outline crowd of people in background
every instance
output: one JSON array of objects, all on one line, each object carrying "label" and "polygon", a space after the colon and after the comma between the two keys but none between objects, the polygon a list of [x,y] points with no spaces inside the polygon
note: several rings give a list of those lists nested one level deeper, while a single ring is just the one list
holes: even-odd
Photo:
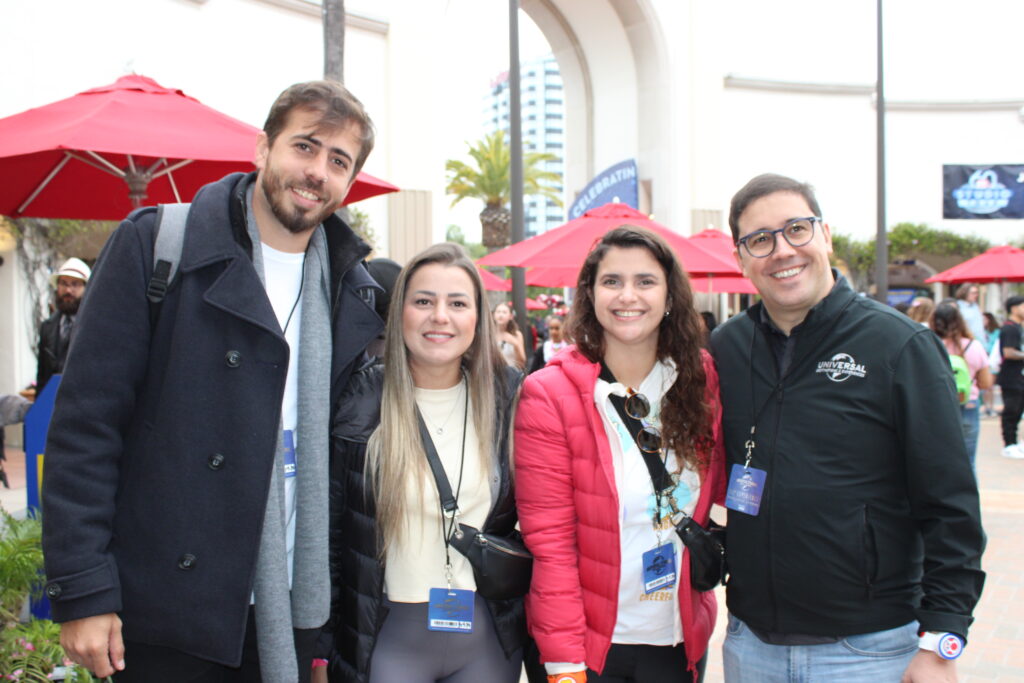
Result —
[{"label": "crowd of people in background", "polygon": [[[913,320],[933,330],[942,341],[950,357],[952,368],[956,374],[962,363],[967,389],[960,397],[966,445],[973,465],[977,448],[977,441],[981,417],[1000,417],[1003,442],[1002,456],[1013,459],[1024,459],[1024,451],[1018,443],[1018,424],[1024,409],[1024,357],[1021,327],[1024,320],[1024,297],[1013,295],[1005,301],[1005,320],[1001,321],[994,312],[981,310],[979,303],[980,287],[975,283],[964,283],[955,289],[954,297],[944,299],[937,304],[930,296],[916,296],[909,305],[897,305],[896,308]],[[1002,402],[1002,409],[997,409],[997,394]]]}]

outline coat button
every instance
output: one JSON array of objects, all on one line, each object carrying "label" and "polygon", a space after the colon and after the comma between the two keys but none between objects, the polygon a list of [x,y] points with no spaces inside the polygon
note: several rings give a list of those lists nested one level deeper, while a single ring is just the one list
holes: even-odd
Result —
[{"label": "coat button", "polygon": [[179,559],[178,564],[178,568],[182,570],[190,570],[194,568],[196,563],[196,557],[191,554],[183,554]]},{"label": "coat button", "polygon": [[215,453],[208,457],[208,467],[212,470],[219,470],[223,467],[225,456],[219,453]]},{"label": "coat button", "polygon": [[52,583],[47,586],[45,591],[48,598],[52,600],[56,600],[60,597],[62,593],[62,589],[60,585],[55,583]]},{"label": "coat button", "polygon": [[226,353],[225,358],[226,365],[231,368],[236,368],[240,366],[241,362],[241,353],[236,350],[231,350]]}]

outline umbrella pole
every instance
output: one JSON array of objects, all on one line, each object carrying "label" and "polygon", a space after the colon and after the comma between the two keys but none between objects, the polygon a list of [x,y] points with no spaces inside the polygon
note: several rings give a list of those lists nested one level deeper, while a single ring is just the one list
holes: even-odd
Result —
[{"label": "umbrella pole", "polygon": [[65,152],[65,156],[60,161],[41,183],[21,205],[16,209],[16,214],[22,214],[27,206],[38,196],[59,172],[70,159],[72,154]]}]

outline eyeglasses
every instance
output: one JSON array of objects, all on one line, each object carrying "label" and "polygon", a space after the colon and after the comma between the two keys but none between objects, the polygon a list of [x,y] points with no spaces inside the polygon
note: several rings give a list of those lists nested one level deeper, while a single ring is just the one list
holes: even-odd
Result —
[{"label": "eyeglasses", "polygon": [[737,240],[737,246],[742,244],[750,256],[757,258],[762,258],[770,256],[776,248],[778,234],[782,234],[788,244],[793,247],[800,247],[809,243],[814,235],[814,224],[822,219],[818,217],[793,218],[784,224],[782,228],[774,230],[759,230]]},{"label": "eyeglasses", "polygon": [[627,387],[627,397],[625,403],[625,409],[628,416],[639,421],[643,427],[637,437],[637,444],[641,451],[648,453],[660,453],[662,446],[662,439],[660,431],[645,419],[650,413],[650,404],[648,399],[642,394],[637,393]]}]

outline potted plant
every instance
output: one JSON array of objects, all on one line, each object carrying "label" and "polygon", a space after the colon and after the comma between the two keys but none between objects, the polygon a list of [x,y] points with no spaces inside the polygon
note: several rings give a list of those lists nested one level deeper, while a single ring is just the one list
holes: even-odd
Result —
[{"label": "potted plant", "polygon": [[22,623],[21,616],[29,596],[37,594],[43,584],[43,557],[41,545],[41,523],[36,519],[30,518],[19,521],[0,508],[0,681],[45,682],[60,680],[70,683],[90,683],[95,680],[89,672],[67,660],[59,642],[60,626],[49,620],[35,618]]}]

